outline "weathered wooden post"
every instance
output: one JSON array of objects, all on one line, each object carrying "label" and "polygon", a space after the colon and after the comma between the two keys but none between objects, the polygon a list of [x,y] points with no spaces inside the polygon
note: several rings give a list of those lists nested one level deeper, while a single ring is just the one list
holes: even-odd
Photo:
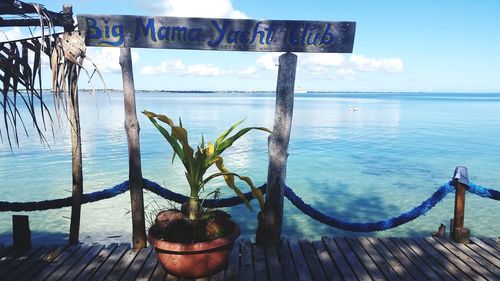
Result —
[{"label": "weathered wooden post", "polygon": [[135,90],[131,54],[130,48],[125,48],[121,47],[119,60],[122,70],[122,75],[124,94],[125,120],[124,124],[128,141],[129,165],[129,180],[131,204],[132,222],[133,231],[132,236],[132,243],[134,248],[138,249],[146,247],[145,219],[144,214],[143,189],[143,182],[141,165],[140,146],[139,133],[140,129],[136,111]]},{"label": "weathered wooden post", "polygon": [[286,167],[288,155],[288,147],[290,136],[292,122],[294,95],[294,89],[297,59],[297,55],[287,52],[279,57],[279,65],[276,95],[276,101],[275,116],[273,130],[273,134],[269,136],[268,143],[269,162],[268,167],[267,187],[264,214],[259,214],[259,223],[255,241],[260,245],[277,245],[280,243],[283,217],[284,188],[286,176]]},{"label": "weathered wooden post", "polygon": [[21,249],[31,248],[32,245],[31,240],[31,232],[29,226],[29,217],[25,215],[12,215],[13,231],[12,233],[13,237],[13,246],[16,248],[23,248]]},{"label": "weathered wooden post", "polygon": [[72,150],[72,204],[71,215],[69,244],[75,244],[79,242],[79,233],[81,210],[81,202],[83,194],[83,180],[82,163],[81,140],[81,134],[79,110],[78,87],[77,88],[78,80],[78,67],[76,64],[70,63],[69,71],[70,83],[69,89],[70,101],[69,107]]},{"label": "weathered wooden post", "polygon": [[[69,115],[72,150],[72,204],[70,224],[69,244],[75,244],[79,242],[79,234],[81,211],[81,204],[83,193],[83,180],[82,163],[81,140],[81,134],[79,108],[78,89],[78,80],[80,67],[72,62],[68,62],[69,66],[68,71],[68,75],[69,85],[68,89],[70,101],[69,106]],[[66,4],[63,7],[63,15],[65,19],[64,32],[70,32],[74,31],[72,16],[72,5]]]},{"label": "weathered wooden post", "polygon": [[450,237],[455,241],[461,243],[470,243],[470,230],[464,227],[465,194],[466,187],[469,183],[468,178],[468,172],[466,167],[459,166],[455,168],[453,180],[454,185],[456,189],[455,197],[454,216],[452,222],[452,226],[450,232]]}]

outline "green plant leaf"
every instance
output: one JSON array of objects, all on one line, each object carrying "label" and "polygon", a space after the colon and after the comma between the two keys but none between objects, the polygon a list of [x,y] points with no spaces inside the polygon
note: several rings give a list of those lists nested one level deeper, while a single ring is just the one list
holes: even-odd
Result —
[{"label": "green plant leaf", "polygon": [[272,134],[272,131],[264,127],[246,127],[237,132],[236,134],[226,139],[216,147],[215,155],[220,155],[223,151],[230,147],[235,141],[247,133],[252,130],[259,130],[267,132]]},{"label": "green plant leaf", "polygon": [[[238,174],[234,173],[225,173],[219,172],[221,173],[216,173],[211,175],[204,180],[203,183],[205,184],[211,180],[218,177],[223,176],[225,180],[227,185],[234,191],[239,198],[243,200],[244,203],[248,209],[253,210],[248,200],[244,197],[244,193],[234,184],[234,176],[240,177]],[[229,181],[229,182],[225,179],[233,177],[233,182]]]},{"label": "green plant leaf", "polygon": [[164,137],[168,142],[174,151],[174,158],[176,153],[178,155],[180,159],[184,159],[184,154],[182,149],[181,147],[175,138],[170,135],[168,131],[157,122],[155,118],[158,116],[154,113],[146,111],[141,112],[148,117],[148,118]]},{"label": "green plant leaf", "polygon": [[246,120],[244,119],[242,119],[231,126],[231,127],[218,137],[214,145],[215,145],[216,148],[231,132],[235,128],[243,122]]}]

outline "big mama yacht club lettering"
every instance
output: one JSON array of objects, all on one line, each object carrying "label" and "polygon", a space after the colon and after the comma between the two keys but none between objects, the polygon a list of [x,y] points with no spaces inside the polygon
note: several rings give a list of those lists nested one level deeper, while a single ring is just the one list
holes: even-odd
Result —
[{"label": "big mama yacht club lettering", "polygon": [[352,22],[297,21],[285,20],[262,20],[228,19],[189,18],[167,17],[128,16],[122,15],[78,15],[79,29],[86,32],[86,46],[156,48],[239,51],[278,52],[314,52],[337,53],[352,53],[356,23]]}]

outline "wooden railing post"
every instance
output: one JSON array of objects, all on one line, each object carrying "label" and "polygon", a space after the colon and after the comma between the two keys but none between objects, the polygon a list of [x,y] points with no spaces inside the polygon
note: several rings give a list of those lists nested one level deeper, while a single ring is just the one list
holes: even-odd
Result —
[{"label": "wooden railing post", "polygon": [[29,217],[25,215],[12,215],[13,231],[13,246],[16,248],[20,248],[24,249],[31,248],[32,244],[31,239],[31,233],[29,225]]},{"label": "wooden railing post", "polygon": [[136,111],[135,90],[131,54],[130,48],[121,48],[119,60],[122,69],[122,73],[124,96],[125,118],[124,123],[128,142],[129,164],[129,180],[131,203],[132,225],[133,228],[132,239],[133,248],[138,249],[146,247],[145,218],[144,213],[143,190],[143,182],[141,164],[139,133],[140,129]]},{"label": "wooden railing post", "polygon": [[[79,235],[81,211],[81,203],[83,195],[83,182],[82,159],[81,137],[81,133],[79,109],[78,86],[78,80],[80,69],[78,65],[68,61],[69,67],[68,74],[69,86],[68,90],[70,99],[69,108],[69,115],[72,150],[72,203],[70,225],[69,244],[77,244],[79,241]],[[63,13],[66,18],[72,18],[72,5],[63,5]],[[64,27],[64,32],[72,32],[74,28],[73,24],[67,23]]]},{"label": "wooden railing post", "polygon": [[454,213],[454,217],[452,221],[452,226],[450,232],[450,238],[457,242],[462,243],[470,243],[470,230],[464,227],[465,196],[466,188],[469,182],[468,179],[468,172],[466,167],[458,166],[454,172],[453,182],[456,189],[455,198]]},{"label": "wooden railing post", "polygon": [[284,188],[286,176],[286,166],[288,155],[288,147],[290,136],[293,112],[294,92],[295,77],[297,61],[297,56],[289,52],[279,56],[279,65],[276,95],[276,105],[273,132],[269,137],[268,142],[269,159],[266,196],[264,210],[264,214],[259,214],[259,223],[256,235],[256,242],[260,245],[277,245],[280,243],[283,217]]}]

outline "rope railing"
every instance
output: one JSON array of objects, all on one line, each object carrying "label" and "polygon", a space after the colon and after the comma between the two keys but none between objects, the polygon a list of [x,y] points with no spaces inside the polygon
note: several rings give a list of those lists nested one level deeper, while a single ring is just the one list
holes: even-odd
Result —
[{"label": "rope railing", "polygon": [[[369,222],[365,223],[345,221],[322,213],[305,202],[288,186],[284,186],[284,193],[286,198],[297,208],[305,214],[322,223],[340,229],[359,232],[367,232],[384,230],[396,227],[411,221],[426,213],[435,206],[451,192],[455,190],[452,180],[444,184],[427,199],[417,206],[410,210],[395,217],[375,222]],[[15,212],[28,211],[37,211],[61,208],[71,206],[71,197],[57,199],[29,202],[12,202],[0,201],[0,211],[11,211]],[[114,187],[86,194],[82,196],[82,204],[94,202],[105,199],[111,198],[129,190],[129,181],[124,181]],[[164,198],[179,203],[187,202],[188,197],[165,188],[154,182],[144,178],[144,189],[148,190]],[[471,182],[469,182],[466,189],[471,193],[479,196],[496,200],[500,200],[500,192],[496,190],[486,188]],[[210,208],[227,207],[231,207],[243,203],[240,197],[235,196],[233,197],[218,199],[206,199],[203,205]],[[243,194],[248,201],[253,199],[251,192]],[[258,188],[265,194],[266,188],[265,184]]]}]

